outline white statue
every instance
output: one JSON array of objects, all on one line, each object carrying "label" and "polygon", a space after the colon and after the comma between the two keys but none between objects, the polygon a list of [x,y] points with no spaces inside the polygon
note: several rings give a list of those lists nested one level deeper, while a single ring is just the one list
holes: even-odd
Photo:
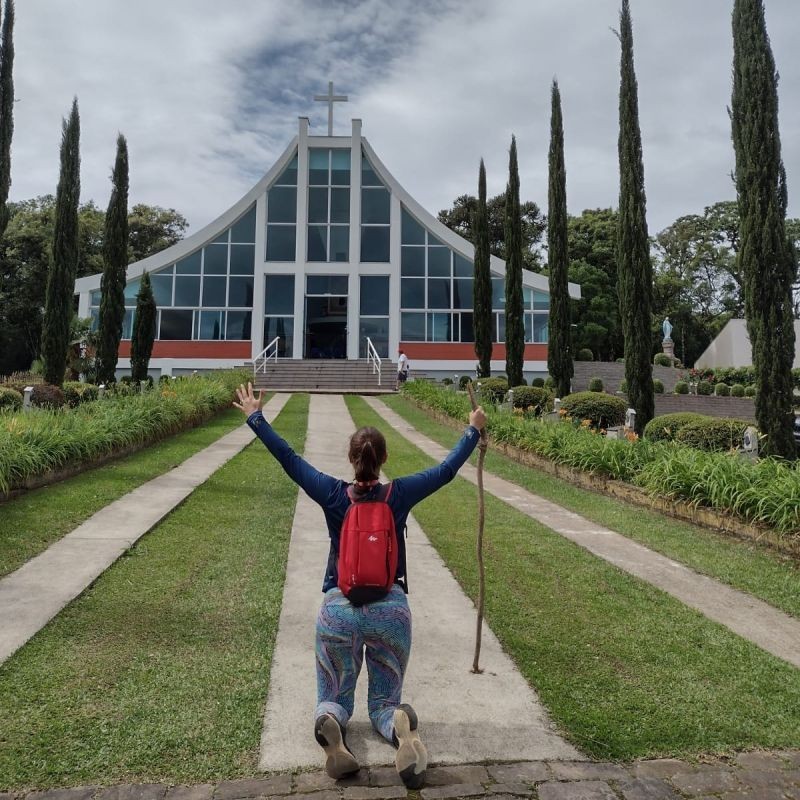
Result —
[{"label": "white statue", "polygon": [[668,316],[663,320],[662,329],[664,336],[664,340],[671,340],[671,334],[673,327],[670,322]]}]

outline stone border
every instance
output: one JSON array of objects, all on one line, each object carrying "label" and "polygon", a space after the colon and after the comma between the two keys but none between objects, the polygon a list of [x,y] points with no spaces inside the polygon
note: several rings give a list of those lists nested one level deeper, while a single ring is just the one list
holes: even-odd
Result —
[{"label": "stone border", "polygon": [[[578,486],[601,494],[613,496],[633,504],[664,513],[674,518],[711,529],[718,533],[731,534],[739,538],[765,544],[782,553],[800,559],[800,536],[782,536],[767,528],[754,525],[739,519],[724,515],[712,509],[693,505],[685,501],[652,496],[644,490],[625,482],[593,475],[552,461],[546,458],[506,443],[496,442],[490,436],[489,443],[492,448],[521,463],[533,467]],[[460,431],[464,424],[439,411],[415,402],[413,398],[407,398],[437,421]]]}]

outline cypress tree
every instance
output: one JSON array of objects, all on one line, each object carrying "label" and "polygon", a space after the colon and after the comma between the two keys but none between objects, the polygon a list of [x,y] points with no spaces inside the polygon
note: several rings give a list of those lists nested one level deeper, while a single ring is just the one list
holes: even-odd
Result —
[{"label": "cypress tree", "polygon": [[112,191],[105,219],[105,230],[103,250],[104,270],[101,282],[101,300],[99,314],[99,338],[97,351],[98,381],[109,383],[114,381],[118,357],[118,351],[125,311],[124,300],[128,247],[128,222],[127,209],[129,178],[127,145],[124,135],[118,135],[115,165],[112,176]]},{"label": "cypress tree", "polygon": [[142,277],[139,291],[137,295],[133,324],[131,347],[131,375],[134,381],[139,382],[147,379],[149,363],[152,352],[156,329],[156,315],[157,309],[153,294],[149,273],[145,272]]},{"label": "cypress tree", "polygon": [[506,372],[509,387],[521,385],[523,378],[524,340],[524,328],[522,278],[523,253],[517,151],[515,138],[512,134],[509,162],[509,177],[507,192],[505,227],[506,249],[505,320]]},{"label": "cypress tree", "polygon": [[2,237],[7,226],[9,217],[7,203],[11,182],[11,144],[13,133],[13,117],[14,95],[13,72],[14,51],[13,34],[15,13],[13,0],[6,0],[2,22],[2,32],[0,40],[0,238]]},{"label": "cypress tree", "polygon": [[792,284],[796,276],[796,264],[785,232],[785,220],[787,197],[778,123],[777,74],[765,23],[763,0],[735,0],[733,15],[733,86],[731,112],[732,135],[736,159],[735,176],[740,217],[740,244],[737,256],[739,273],[743,276],[745,314],[757,384],[755,413],[759,429],[764,436],[766,453],[791,459],[796,457],[792,431],[792,367],[795,345],[792,306]]},{"label": "cypress tree", "polygon": [[473,229],[475,233],[474,277],[473,292],[473,310],[475,349],[476,355],[479,360],[478,373],[479,377],[489,377],[491,373],[492,335],[492,295],[490,271],[490,250],[485,167],[481,158],[479,172],[478,203],[473,222]]},{"label": "cypress tree", "polygon": [[619,37],[621,45],[621,77],[619,103],[619,154],[620,188],[617,243],[618,287],[620,313],[624,342],[625,371],[628,390],[629,405],[636,411],[636,432],[641,434],[645,425],[654,415],[654,393],[652,377],[651,346],[652,267],[649,252],[641,136],[638,114],[638,89],[634,67],[632,30],[629,0],[622,0]]},{"label": "cypress tree", "polygon": [[563,126],[559,86],[554,79],[552,87],[551,134],[549,157],[548,226],[547,232],[550,300],[548,347],[548,370],[555,382],[559,398],[569,394],[574,371],[571,342],[571,319],[567,277],[568,269],[566,179]]},{"label": "cypress tree", "polygon": [[80,125],[77,98],[74,99],[69,119],[63,121],[62,132],[60,175],[57,189],[51,262],[48,273],[42,336],[42,357],[44,364],[44,377],[47,383],[59,386],[63,383],[66,365],[71,321],[73,314],[73,298],[79,248],[78,223],[78,212],[80,189]]}]

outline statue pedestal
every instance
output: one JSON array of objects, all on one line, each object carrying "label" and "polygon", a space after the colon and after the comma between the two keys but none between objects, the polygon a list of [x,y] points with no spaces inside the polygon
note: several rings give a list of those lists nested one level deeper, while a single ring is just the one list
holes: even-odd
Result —
[{"label": "statue pedestal", "polygon": [[663,353],[670,357],[672,359],[674,359],[674,343],[672,339],[666,338],[662,340],[662,347]]}]

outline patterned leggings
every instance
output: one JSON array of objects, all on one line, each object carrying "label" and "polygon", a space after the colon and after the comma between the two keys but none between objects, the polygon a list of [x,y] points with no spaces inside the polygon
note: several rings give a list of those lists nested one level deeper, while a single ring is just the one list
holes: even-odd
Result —
[{"label": "patterned leggings", "polygon": [[368,673],[368,711],[373,727],[391,743],[393,730],[393,711],[401,701],[402,683],[411,647],[411,615],[405,594],[400,586],[395,585],[384,599],[358,607],[352,606],[337,587],[326,593],[318,615],[316,634],[316,664],[318,699],[315,718],[325,713],[331,713],[344,729],[353,712],[355,687],[365,653]]}]

